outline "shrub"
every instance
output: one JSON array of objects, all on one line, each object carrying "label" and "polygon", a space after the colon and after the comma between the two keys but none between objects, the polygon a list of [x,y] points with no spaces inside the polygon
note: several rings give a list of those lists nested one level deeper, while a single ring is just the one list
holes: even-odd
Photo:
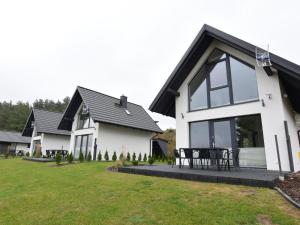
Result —
[{"label": "shrub", "polygon": [[129,151],[127,154],[126,160],[129,161],[131,160],[131,157]]},{"label": "shrub", "polygon": [[7,151],[4,153],[4,157],[7,159],[9,156],[9,151]]},{"label": "shrub", "polygon": [[102,160],[102,155],[100,150],[97,156],[97,160],[100,161]]},{"label": "shrub", "polygon": [[142,161],[142,156],[140,152],[138,156],[138,161]]},{"label": "shrub", "polygon": [[89,152],[87,157],[87,161],[90,162],[92,158],[91,153],[92,152]]},{"label": "shrub", "polygon": [[138,165],[138,161],[134,160],[133,162],[132,160],[132,165],[137,166]]},{"label": "shrub", "polygon": [[61,153],[57,153],[55,157],[56,164],[59,165],[61,163],[62,157]]},{"label": "shrub", "polygon": [[165,160],[165,156],[162,156],[162,162],[166,161]]},{"label": "shrub", "polygon": [[153,157],[148,157],[148,162],[151,166],[155,161]]},{"label": "shrub", "polygon": [[112,157],[113,162],[114,161],[118,160],[117,159],[117,156],[115,150]]},{"label": "shrub", "polygon": [[37,156],[36,155],[36,151],[34,149],[32,156],[33,157]]},{"label": "shrub", "polygon": [[145,152],[143,160],[145,162],[147,162],[147,154]]},{"label": "shrub", "polygon": [[119,160],[123,161],[122,160],[124,159],[124,155],[123,152],[122,152],[119,157]]},{"label": "shrub", "polygon": [[67,160],[69,164],[70,162],[70,165],[73,161],[73,157],[72,152],[71,153],[67,155]]},{"label": "shrub", "polygon": [[108,161],[109,161],[109,156],[107,150],[106,151],[104,157],[105,160]]},{"label": "shrub", "polygon": [[25,156],[28,157],[30,156],[30,153],[28,152],[26,152]]},{"label": "shrub", "polygon": [[136,161],[136,155],[134,151],[132,158],[132,161]]},{"label": "shrub", "polygon": [[84,161],[84,156],[81,150],[79,156],[79,161],[82,162]]}]

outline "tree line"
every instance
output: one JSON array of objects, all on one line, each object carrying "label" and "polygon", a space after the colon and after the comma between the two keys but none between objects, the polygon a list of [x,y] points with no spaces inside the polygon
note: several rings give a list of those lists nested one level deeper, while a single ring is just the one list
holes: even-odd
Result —
[{"label": "tree line", "polygon": [[65,97],[62,101],[58,100],[56,101],[49,99],[38,99],[34,101],[32,105],[27,102],[18,101],[17,103],[7,102],[6,101],[0,102],[0,130],[15,131],[21,132],[25,125],[27,119],[32,109],[32,107],[46,110],[51,111],[59,112],[63,112],[70,101],[70,97]]}]

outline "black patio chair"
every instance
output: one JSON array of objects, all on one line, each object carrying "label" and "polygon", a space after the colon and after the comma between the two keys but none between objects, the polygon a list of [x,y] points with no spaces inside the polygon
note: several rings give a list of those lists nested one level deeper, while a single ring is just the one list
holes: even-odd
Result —
[{"label": "black patio chair", "polygon": [[[172,169],[173,167],[176,163],[176,159],[178,158],[180,160],[185,159],[181,157],[180,156],[179,150],[175,149],[173,151],[173,158],[174,160],[172,162]],[[181,164],[182,166],[182,163]]]},{"label": "black patio chair", "polygon": [[240,149],[238,148],[234,150],[233,149],[228,151],[228,155],[226,155],[227,161],[225,162],[225,166],[229,167],[227,168],[234,167],[235,169],[239,168],[239,157]]},{"label": "black patio chair", "polygon": [[185,157],[184,158],[188,160],[189,166],[190,168],[194,167],[191,165],[193,165],[194,161],[194,150],[192,149],[183,149]]},{"label": "black patio chair", "polygon": [[202,149],[200,149],[198,150],[199,154],[197,159],[199,159],[199,163],[201,164],[202,169],[204,169],[205,164],[207,169],[209,166],[209,162],[211,158],[210,155],[210,149],[204,148]]}]

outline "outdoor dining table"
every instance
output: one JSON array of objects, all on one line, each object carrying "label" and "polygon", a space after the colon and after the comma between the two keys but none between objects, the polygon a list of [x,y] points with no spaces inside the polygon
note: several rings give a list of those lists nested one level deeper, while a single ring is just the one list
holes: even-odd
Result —
[{"label": "outdoor dining table", "polygon": [[[198,157],[194,158],[194,152],[198,152],[200,155],[200,152],[206,150],[206,151],[209,150],[210,160],[213,160],[213,164],[215,162],[217,166],[217,170],[221,170],[220,160],[224,159],[222,156],[224,151],[226,151],[227,154],[226,154],[228,158],[229,152],[229,150],[230,149],[214,147],[216,148],[180,148],[179,151],[180,160],[179,161],[179,168],[183,167],[182,166],[181,159],[182,150],[185,151],[191,151],[189,155],[190,155],[189,160],[189,166],[191,169],[195,166],[193,164],[194,159],[199,159]],[[228,164],[228,168],[230,171],[230,168]],[[225,160],[229,160],[227,159],[225,159]]]}]

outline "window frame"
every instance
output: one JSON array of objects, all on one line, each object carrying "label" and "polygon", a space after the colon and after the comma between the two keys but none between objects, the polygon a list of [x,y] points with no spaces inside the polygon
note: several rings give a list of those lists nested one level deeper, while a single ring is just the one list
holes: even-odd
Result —
[{"label": "window frame", "polygon": [[[254,102],[258,102],[259,100],[259,95],[257,81],[257,75],[256,78],[256,82],[258,98],[257,99],[253,99],[242,101],[235,103],[234,102],[233,89],[232,78],[230,61],[230,57],[243,64],[251,68],[255,71],[255,76],[256,74],[255,66],[249,64],[249,63],[245,62],[238,58],[218,48],[214,48],[212,52],[211,53],[216,50],[222,51],[226,56],[225,58],[216,60],[210,62],[209,63],[207,58],[205,62],[200,68],[199,68],[197,72],[188,83],[188,112],[192,112],[205,110],[231,106],[236,105]],[[202,67],[204,67],[204,79],[206,83],[207,105],[207,107],[204,107],[195,109],[191,109],[191,97],[190,86],[196,76],[198,76],[200,71],[201,71]],[[211,88],[210,79],[210,72],[212,72],[208,70],[209,65],[215,65],[224,61],[225,61],[226,65],[227,83],[227,85],[218,86],[218,87]],[[216,90],[223,89],[224,88],[228,88],[229,90],[229,104],[222,105],[216,106],[211,106],[211,98],[210,94],[211,92]]]},{"label": "window frame", "polygon": [[82,130],[87,129],[94,128],[94,126],[91,126],[91,122],[92,118],[91,118],[90,114],[88,114],[86,115],[88,122],[88,127],[84,128],[85,127],[80,128],[79,126],[82,120],[81,117],[83,116],[82,113],[82,108],[83,108],[82,106],[78,115],[77,121],[76,130]]}]

